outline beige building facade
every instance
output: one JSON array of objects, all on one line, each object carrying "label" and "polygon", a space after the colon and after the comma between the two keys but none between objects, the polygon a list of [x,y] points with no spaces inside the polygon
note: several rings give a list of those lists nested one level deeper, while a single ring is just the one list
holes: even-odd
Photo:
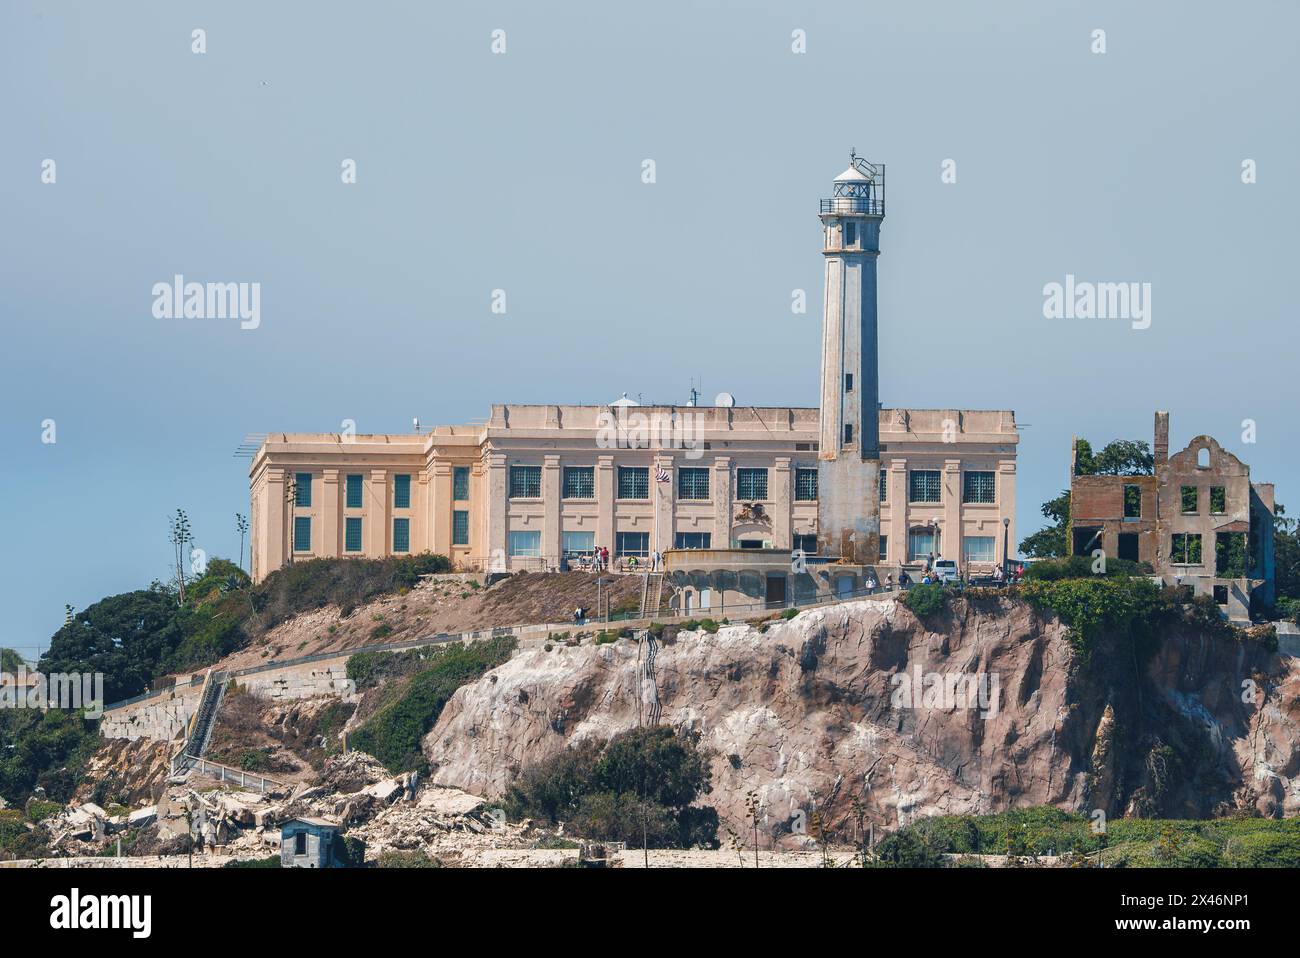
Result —
[{"label": "beige building facade", "polygon": [[[956,560],[963,573],[989,574],[1014,541],[1016,426],[1012,411],[882,409],[878,396],[877,267],[885,209],[884,168],[854,155],[819,207],[825,279],[819,407],[736,407],[726,396],[718,406],[640,406],[625,398],[605,406],[494,405],[486,423],[404,435],[277,434],[266,437],[251,462],[253,579],[258,580],[296,558],[431,553],[446,554],[458,568],[494,572],[561,569],[598,548],[608,549],[614,568],[642,568],[658,552],[679,594],[699,579],[740,570],[767,578],[736,593],[780,603],[796,592],[852,591],[939,557]],[[804,557],[816,559],[818,577],[802,568]]]},{"label": "beige building facade", "polygon": [[[674,549],[770,549],[817,554],[819,413],[817,408],[495,405],[486,425],[435,428],[429,433],[401,435],[275,434],[265,438],[252,463],[252,570],[256,581],[293,559],[433,552],[447,555],[459,568],[488,571],[550,570],[601,545],[622,565]],[[932,551],[982,575],[1003,559],[1003,541],[1013,543],[1017,433],[1010,411],[880,410],[880,566],[918,568]],[[663,429],[641,429],[639,418],[671,424]]]}]

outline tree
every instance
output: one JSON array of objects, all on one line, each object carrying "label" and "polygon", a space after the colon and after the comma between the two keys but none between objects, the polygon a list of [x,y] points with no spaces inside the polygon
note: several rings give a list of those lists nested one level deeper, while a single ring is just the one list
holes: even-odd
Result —
[{"label": "tree", "polygon": [[236,529],[240,537],[240,550],[238,560],[238,565],[241,570],[243,569],[244,542],[249,528],[247,517],[237,512],[235,516],[236,525]]},{"label": "tree", "polygon": [[1154,467],[1154,458],[1148,443],[1144,441],[1126,440],[1116,440],[1107,444],[1094,458],[1094,474],[1101,475],[1125,476],[1152,475]]},{"label": "tree", "polygon": [[104,674],[104,694],[109,702],[139,693],[160,670],[164,661],[184,639],[178,620],[179,611],[172,591],[161,588],[131,592],[106,598],[77,614],[72,622],[63,626],[53,635],[48,649],[41,658],[39,668],[43,673],[60,672],[100,673]]},{"label": "tree", "polygon": [[1070,500],[1070,493],[1068,489],[1041,505],[1041,512],[1045,518],[1052,520],[1052,524],[1030,535],[1021,542],[1020,550],[1023,555],[1033,558],[1050,558],[1063,557],[1069,554],[1068,532]]},{"label": "tree", "polygon": [[0,672],[14,673],[24,666],[24,661],[21,656],[16,650],[9,648],[0,648]]},{"label": "tree", "polygon": [[1286,517],[1284,505],[1278,503],[1275,507],[1274,537],[1275,591],[1279,606],[1285,600],[1300,601],[1300,529],[1295,518]]},{"label": "tree", "polygon": [[1152,475],[1154,467],[1154,458],[1148,443],[1140,440],[1115,440],[1109,443],[1098,453],[1094,453],[1088,439],[1076,439],[1075,476],[1100,475],[1125,476]]},{"label": "tree", "polygon": [[183,605],[185,601],[185,592],[186,586],[184,561],[188,554],[188,545],[194,541],[186,513],[178,508],[174,516],[169,519],[170,533],[169,538],[174,547],[175,555],[175,564],[178,587],[178,604]]}]

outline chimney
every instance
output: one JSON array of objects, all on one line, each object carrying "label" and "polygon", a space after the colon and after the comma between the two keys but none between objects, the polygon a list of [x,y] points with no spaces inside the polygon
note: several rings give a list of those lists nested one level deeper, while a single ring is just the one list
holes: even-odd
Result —
[{"label": "chimney", "polygon": [[1165,411],[1156,411],[1154,419],[1154,440],[1153,453],[1155,466],[1159,467],[1167,463],[1169,448],[1169,414]]}]

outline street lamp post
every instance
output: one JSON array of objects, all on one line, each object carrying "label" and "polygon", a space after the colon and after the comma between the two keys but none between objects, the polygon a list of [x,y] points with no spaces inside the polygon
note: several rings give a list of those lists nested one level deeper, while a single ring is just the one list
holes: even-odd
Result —
[{"label": "street lamp post", "polygon": [[1003,517],[1004,534],[1003,567],[1004,577],[1010,575],[1009,559],[1009,517]]}]

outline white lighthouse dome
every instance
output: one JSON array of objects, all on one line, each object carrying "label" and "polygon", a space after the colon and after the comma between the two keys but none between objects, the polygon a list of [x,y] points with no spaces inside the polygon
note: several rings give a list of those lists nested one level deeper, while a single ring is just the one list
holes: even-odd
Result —
[{"label": "white lighthouse dome", "polygon": [[836,177],[833,182],[838,183],[864,183],[871,182],[871,178],[865,174],[855,166],[851,166]]}]

